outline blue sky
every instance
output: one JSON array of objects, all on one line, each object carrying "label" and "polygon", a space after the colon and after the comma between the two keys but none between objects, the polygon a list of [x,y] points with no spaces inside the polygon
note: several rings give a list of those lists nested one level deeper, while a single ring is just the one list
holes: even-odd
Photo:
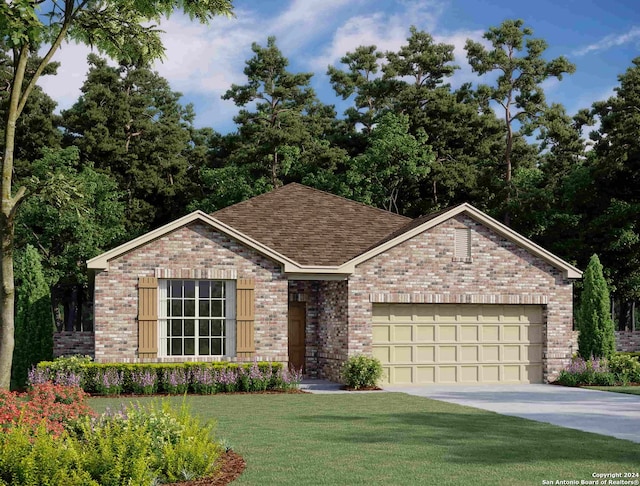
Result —
[{"label": "blue sky", "polygon": [[[332,91],[326,73],[328,64],[337,64],[341,56],[361,45],[376,44],[381,51],[396,50],[405,43],[411,25],[428,32],[438,41],[455,45],[456,64],[461,66],[450,82],[455,87],[467,81],[482,82],[468,67],[463,46],[467,38],[480,41],[485,30],[507,19],[521,18],[534,32],[534,37],[544,38],[550,46],[544,56],[548,59],[563,55],[576,65],[576,73],[566,77],[561,82],[551,81],[544,83],[548,101],[562,103],[571,114],[613,94],[619,75],[629,67],[633,58],[640,55],[640,10],[634,0],[593,1],[589,0],[539,0],[534,2],[519,0],[263,0],[234,0],[236,19],[218,18],[209,26],[200,26],[177,14],[161,24],[168,57],[154,68],[168,80],[174,90],[183,92],[183,101],[195,104],[196,126],[209,126],[223,133],[235,130],[233,117],[237,110],[232,102],[219,99],[232,83],[244,84],[243,64],[251,55],[251,42],[266,45],[267,36],[275,34],[278,46],[290,62],[290,70],[296,72],[314,72],[313,85],[322,101],[336,106],[340,116],[346,106]],[[54,59],[62,63],[58,76],[46,78],[40,83],[64,110],[78,98],[86,70],[87,47],[67,44]]]}]

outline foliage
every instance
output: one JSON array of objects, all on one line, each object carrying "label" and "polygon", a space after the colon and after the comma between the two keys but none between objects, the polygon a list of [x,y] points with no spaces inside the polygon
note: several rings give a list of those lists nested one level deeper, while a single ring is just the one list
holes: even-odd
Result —
[{"label": "foliage", "polygon": [[538,118],[546,109],[546,103],[542,83],[553,76],[561,81],[563,74],[575,72],[575,66],[562,56],[547,62],[541,57],[548,46],[543,39],[531,38],[533,31],[524,25],[523,20],[505,20],[500,26],[491,28],[482,36],[491,43],[491,49],[487,49],[483,44],[468,39],[465,46],[469,63],[473,71],[481,75],[494,71],[499,73],[494,86],[482,86],[477,90],[481,95],[496,103],[502,108],[506,143],[504,154],[504,178],[506,185],[506,200],[508,204],[513,193],[511,185],[513,162],[519,158],[512,158],[514,150],[514,129],[522,125],[526,134],[534,128]]},{"label": "foliage", "polygon": [[576,209],[585,216],[585,251],[598,252],[614,283],[614,291],[621,299],[638,301],[640,296],[640,142],[637,135],[640,129],[640,57],[633,59],[627,71],[619,76],[619,86],[615,88],[615,95],[606,100],[594,103],[590,114],[584,117],[587,124],[599,123],[599,128],[590,134],[593,141],[593,155],[589,165],[591,180],[587,189],[588,195]]},{"label": "foliage", "polygon": [[167,81],[146,66],[122,63],[116,67],[109,65],[105,59],[91,54],[88,59],[90,67],[79,100],[69,109],[62,112],[61,122],[65,130],[64,143],[78,147],[82,166],[92,164],[98,169],[109,173],[117,183],[117,190],[123,194],[126,207],[125,221],[129,238],[165,223],[182,215],[180,208],[186,204],[193,191],[192,179],[197,180],[197,167],[191,167],[198,160],[189,158],[194,116],[193,106],[180,104],[181,94],[172,91]]},{"label": "foliage", "polygon": [[203,423],[192,416],[186,404],[176,411],[166,401],[160,405],[152,404],[144,409],[133,404],[114,413],[108,412],[98,417],[86,406],[83,392],[77,388],[73,391],[57,388],[52,385],[35,386],[27,401],[0,389],[1,410],[0,421],[0,483],[30,486],[45,484],[56,485],[91,485],[154,484],[209,476],[215,469],[221,446],[213,440],[214,422]]},{"label": "foliage", "polygon": [[25,386],[29,369],[39,362],[52,359],[53,349],[53,333],[54,329],[49,288],[45,280],[39,253],[33,246],[28,245],[21,257],[17,259],[16,274],[19,284],[16,298],[15,341],[12,374],[12,389],[19,389]]},{"label": "foliage", "polygon": [[[253,42],[252,49],[254,56],[246,62],[244,73],[248,79],[245,85],[232,85],[222,98],[233,100],[236,106],[242,107],[234,120],[238,126],[238,133],[232,135],[229,159],[224,165],[239,168],[242,175],[248,170],[256,186],[265,190],[282,185],[285,181],[300,180],[309,174],[328,169],[333,170],[344,158],[345,152],[328,144],[325,135],[335,117],[334,108],[320,104],[310,84],[312,73],[292,73],[287,70],[288,62],[276,45],[274,37],[268,37],[266,48]],[[254,112],[247,108],[256,106]]]},{"label": "foliage", "polygon": [[603,275],[603,269],[597,256],[594,253],[583,275],[584,284],[576,317],[578,328],[580,332],[578,338],[578,351],[581,357],[587,359],[591,356],[609,358],[615,353],[615,337],[613,323],[610,312],[610,301],[608,288]]},{"label": "foliage", "polygon": [[[178,0],[134,2],[117,0],[106,3],[89,1],[45,2],[18,1],[0,3],[0,42],[9,56],[8,62],[3,62],[9,71],[7,87],[8,97],[7,110],[4,118],[2,174],[0,192],[2,212],[0,219],[0,259],[3,267],[0,297],[0,388],[9,388],[14,344],[14,283],[13,266],[14,238],[16,211],[28,192],[24,186],[13,191],[13,183],[18,121],[40,77],[50,69],[50,61],[64,40],[73,40],[94,46],[101,52],[124,62],[143,64],[162,57],[164,50],[156,23],[177,9],[182,10],[191,18],[205,23],[218,14],[232,15],[232,6],[230,0],[207,0],[195,2]],[[38,61],[36,53],[44,43],[46,54]]]},{"label": "foliage", "polygon": [[603,359],[593,358],[586,360],[581,357],[574,358],[569,366],[560,372],[557,382],[566,386],[580,386],[584,385],[611,386],[618,384],[625,386],[629,384],[640,384],[640,365],[639,358],[621,353],[616,353],[608,359]]},{"label": "foliage", "polygon": [[376,387],[378,382],[382,376],[383,372],[382,366],[380,362],[377,358],[369,357],[361,354],[350,357],[343,365],[341,371],[341,376],[344,383],[347,387],[357,390],[363,388],[371,388]]},{"label": "foliage", "polygon": [[89,357],[63,357],[51,362],[42,362],[29,373],[29,383],[33,385],[51,382],[59,384],[76,384],[82,386],[88,392],[106,395],[118,395],[122,393],[149,394],[159,391],[170,394],[181,394],[188,393],[209,394],[240,391],[245,392],[256,392],[268,390],[290,390],[298,387],[302,378],[302,372],[285,370],[282,363],[256,362],[243,364],[220,362],[158,363],[138,363],[134,364],[114,363],[93,363]]},{"label": "foliage", "polygon": [[81,417],[93,415],[86,401],[87,396],[80,387],[56,385],[49,382],[32,386],[28,392],[21,394],[0,389],[0,429],[5,431],[17,427],[22,431],[29,430],[29,434],[35,434],[39,427],[43,424],[43,430],[47,433],[59,436],[66,430],[70,430]]},{"label": "foliage", "polygon": [[617,353],[609,359],[608,363],[610,371],[615,374],[617,381],[625,385],[629,383],[640,383],[640,361],[638,357],[621,354]]},{"label": "foliage", "polygon": [[354,199],[397,213],[404,213],[407,200],[403,193],[411,187],[423,183],[433,161],[433,155],[427,141],[427,135],[420,128],[415,136],[409,133],[409,120],[407,116],[387,113],[380,117],[379,121],[369,137],[369,145],[362,155],[354,158],[347,173],[347,179],[354,190]]}]

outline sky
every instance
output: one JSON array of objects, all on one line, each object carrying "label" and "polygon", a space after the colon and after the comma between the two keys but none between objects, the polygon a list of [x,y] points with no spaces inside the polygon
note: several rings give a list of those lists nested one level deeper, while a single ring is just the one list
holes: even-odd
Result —
[{"label": "sky", "polygon": [[[221,100],[222,96],[232,83],[243,84],[247,81],[243,73],[245,61],[252,56],[251,43],[266,45],[268,35],[275,36],[277,45],[289,62],[291,72],[313,72],[312,84],[322,102],[335,105],[340,117],[348,105],[334,94],[326,74],[328,65],[339,65],[340,58],[360,45],[376,45],[380,51],[395,51],[405,44],[412,25],[431,34],[436,41],[455,45],[456,64],[461,67],[449,81],[454,88],[465,82],[483,82],[467,65],[464,44],[467,39],[482,41],[483,33],[507,19],[521,19],[535,32],[533,37],[545,39],[549,47],[543,56],[548,60],[563,55],[576,65],[575,74],[564,77],[562,81],[548,80],[544,85],[547,101],[562,103],[570,114],[613,95],[619,76],[631,66],[631,60],[640,55],[640,11],[635,0],[421,0],[234,0],[235,18],[218,17],[207,27],[191,21],[181,15],[174,15],[161,23],[166,54],[164,61],[155,63],[154,69],[168,80],[173,90],[183,93],[182,103],[194,103],[197,127],[211,127],[222,134],[235,131],[233,119],[238,109],[231,100]],[[86,59],[89,49],[83,45],[65,44],[55,57],[61,64],[57,75],[42,78],[39,84],[58,104],[58,110],[68,108],[78,99],[87,69]]]}]

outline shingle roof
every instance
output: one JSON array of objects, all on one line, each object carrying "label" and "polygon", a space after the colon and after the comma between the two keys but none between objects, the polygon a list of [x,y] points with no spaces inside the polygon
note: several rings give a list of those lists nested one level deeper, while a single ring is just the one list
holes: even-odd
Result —
[{"label": "shingle roof", "polygon": [[337,266],[362,253],[412,221],[406,217],[378,209],[296,183],[292,183],[272,191],[215,212],[211,216],[302,265],[321,266]]}]

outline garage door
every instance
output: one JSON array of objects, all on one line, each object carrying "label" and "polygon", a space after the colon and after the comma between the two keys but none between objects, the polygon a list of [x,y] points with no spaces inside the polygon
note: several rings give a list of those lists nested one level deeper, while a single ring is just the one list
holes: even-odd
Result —
[{"label": "garage door", "polygon": [[409,304],[373,304],[373,354],[382,361],[385,384],[474,383],[542,383],[542,307],[533,305]]}]

